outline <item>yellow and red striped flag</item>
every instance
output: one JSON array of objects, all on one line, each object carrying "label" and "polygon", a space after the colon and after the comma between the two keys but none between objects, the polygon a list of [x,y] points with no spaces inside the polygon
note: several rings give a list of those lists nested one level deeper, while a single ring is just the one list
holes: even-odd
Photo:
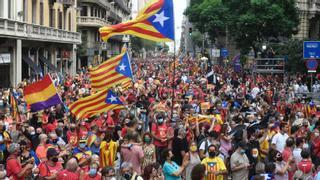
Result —
[{"label": "yellow and red striped flag", "polygon": [[125,83],[126,87],[130,86],[129,85],[128,82],[131,82],[133,77],[132,72],[130,60],[128,55],[126,51],[125,51],[120,54],[120,55],[116,56],[93,68],[89,71],[91,83],[91,86],[94,91],[98,91],[108,89],[115,86],[124,84]]},{"label": "yellow and red striped flag", "polygon": [[81,99],[69,105],[70,112],[75,115],[78,119],[87,118],[109,111],[113,109],[123,109],[124,107],[123,103],[112,90],[108,89],[107,89],[97,93]]},{"label": "yellow and red striped flag", "polygon": [[152,0],[150,4],[147,7],[140,11],[135,19],[115,25],[108,26],[100,28],[101,37],[105,42],[111,37],[115,35],[133,35],[142,38],[158,42],[167,42],[174,41],[174,21],[173,4],[172,0]]}]

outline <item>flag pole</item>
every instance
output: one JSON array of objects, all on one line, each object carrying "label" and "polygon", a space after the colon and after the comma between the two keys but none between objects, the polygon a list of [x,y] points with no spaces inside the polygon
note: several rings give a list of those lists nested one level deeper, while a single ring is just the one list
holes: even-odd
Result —
[{"label": "flag pole", "polygon": [[173,92],[172,96],[171,111],[171,122],[173,118],[174,103],[175,99],[175,82],[176,66],[176,62],[175,64],[176,56],[176,42],[174,39],[174,50],[173,63],[174,67],[173,65],[173,73],[172,88],[172,94]]}]

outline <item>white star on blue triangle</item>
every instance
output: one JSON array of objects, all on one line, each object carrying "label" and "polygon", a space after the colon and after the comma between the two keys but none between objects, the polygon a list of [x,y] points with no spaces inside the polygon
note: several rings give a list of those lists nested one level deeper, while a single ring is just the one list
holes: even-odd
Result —
[{"label": "white star on blue triangle", "polygon": [[109,90],[107,94],[107,96],[105,100],[106,103],[108,104],[112,104],[123,105],[122,101],[118,98],[118,97],[115,93],[114,94],[112,90]]},{"label": "white star on blue triangle", "polygon": [[115,71],[127,77],[132,79],[133,77],[132,73],[131,66],[129,58],[128,53],[125,53],[122,58],[120,62],[116,68]]},{"label": "white star on blue triangle", "polygon": [[148,18],[148,20],[161,34],[170,39],[175,40],[174,21],[173,0],[164,0],[164,4],[160,10],[154,15]]}]

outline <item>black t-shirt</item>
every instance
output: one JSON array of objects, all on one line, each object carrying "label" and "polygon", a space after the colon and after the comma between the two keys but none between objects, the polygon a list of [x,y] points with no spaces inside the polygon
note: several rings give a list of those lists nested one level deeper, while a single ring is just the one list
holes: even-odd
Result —
[{"label": "black t-shirt", "polygon": [[187,152],[188,150],[188,143],[186,139],[187,138],[181,139],[177,137],[176,136],[173,140],[172,145],[172,152],[174,156],[173,159],[173,161],[177,163],[177,164],[181,166],[182,164],[183,158],[181,154],[181,151],[183,151]]}]

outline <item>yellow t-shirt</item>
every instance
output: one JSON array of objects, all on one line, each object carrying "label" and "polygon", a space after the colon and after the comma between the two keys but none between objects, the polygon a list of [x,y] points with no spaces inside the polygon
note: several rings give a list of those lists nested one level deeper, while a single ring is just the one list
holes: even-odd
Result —
[{"label": "yellow t-shirt", "polygon": [[[266,137],[264,141],[260,144],[260,149],[266,151],[270,150],[269,149],[269,144],[268,137]],[[265,154],[259,153],[259,155],[263,158],[267,157],[266,156]]]},{"label": "yellow t-shirt", "polygon": [[207,171],[206,180],[223,180],[223,175],[220,175],[216,176],[212,173],[215,171],[225,171],[226,169],[226,167],[223,160],[219,157],[212,158],[206,157],[207,158],[203,159],[201,163],[205,165]]}]

